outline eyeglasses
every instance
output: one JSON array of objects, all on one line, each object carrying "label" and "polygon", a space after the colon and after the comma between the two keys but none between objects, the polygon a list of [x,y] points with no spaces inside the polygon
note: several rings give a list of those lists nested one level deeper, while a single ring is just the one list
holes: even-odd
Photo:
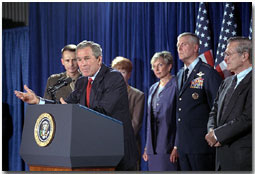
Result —
[{"label": "eyeglasses", "polygon": [[226,52],[225,51],[223,55],[225,56],[223,57],[228,57],[238,53],[239,55],[239,52],[230,53]]}]

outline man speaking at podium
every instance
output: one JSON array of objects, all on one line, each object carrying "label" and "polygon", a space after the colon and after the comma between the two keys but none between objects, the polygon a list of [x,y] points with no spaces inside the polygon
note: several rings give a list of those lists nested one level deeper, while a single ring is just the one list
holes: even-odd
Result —
[{"label": "man speaking at podium", "polygon": [[[124,156],[116,168],[116,170],[124,170],[122,171],[136,170],[136,163],[138,156],[134,133],[132,126],[131,121],[129,114],[128,101],[127,88],[124,80],[121,73],[106,66],[102,62],[102,50],[100,45],[91,41],[87,41],[85,40],[78,44],[76,50],[76,55],[77,61],[79,68],[82,73],[83,77],[79,78],[76,83],[75,89],[66,99],[60,98],[60,102],[63,104],[69,103],[72,104],[78,104],[84,105],[94,110],[104,114],[110,116],[123,122],[124,128]],[[28,92],[15,91],[15,95],[23,101],[32,104],[58,103],[58,101],[48,100],[39,97],[30,89],[24,84],[24,89]]]}]

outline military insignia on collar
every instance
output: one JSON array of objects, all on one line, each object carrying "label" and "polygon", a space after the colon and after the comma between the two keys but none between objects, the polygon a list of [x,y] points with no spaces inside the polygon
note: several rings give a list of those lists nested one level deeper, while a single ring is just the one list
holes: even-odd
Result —
[{"label": "military insignia on collar", "polygon": [[204,73],[200,71],[200,72],[196,74],[200,77],[201,77],[206,74],[204,74]]},{"label": "military insignia on collar", "polygon": [[42,113],[38,118],[35,125],[34,130],[34,137],[36,142],[39,146],[44,147],[51,143],[51,142],[53,139],[55,132],[55,123],[52,116],[48,113]]}]

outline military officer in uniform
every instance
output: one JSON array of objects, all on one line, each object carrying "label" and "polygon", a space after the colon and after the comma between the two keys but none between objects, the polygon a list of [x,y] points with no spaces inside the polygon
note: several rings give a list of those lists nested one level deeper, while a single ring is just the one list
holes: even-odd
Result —
[{"label": "military officer in uniform", "polygon": [[[44,94],[44,98],[52,100],[57,100],[58,102],[62,96],[65,99],[73,90],[74,92],[75,84],[76,82],[79,77],[82,76],[79,70],[75,54],[76,49],[76,45],[72,44],[68,44],[70,45],[66,45],[61,51],[62,55],[61,60],[61,62],[64,67],[66,71],[58,74],[53,74],[48,78],[47,83]],[[54,94],[49,92],[48,89],[58,83],[58,81],[65,79],[69,77],[72,78],[72,82],[66,86],[63,87],[56,91]]]},{"label": "military officer in uniform", "polygon": [[177,49],[180,60],[184,62],[184,67],[177,73],[178,85],[177,117],[177,129],[176,144],[179,156],[180,168],[185,171],[207,171],[214,170],[215,164],[215,149],[209,146],[203,137],[207,132],[207,123],[212,105],[217,93],[217,91],[222,80],[218,73],[209,65],[203,62],[198,58],[199,44],[199,39],[194,33],[183,33],[178,36]]}]

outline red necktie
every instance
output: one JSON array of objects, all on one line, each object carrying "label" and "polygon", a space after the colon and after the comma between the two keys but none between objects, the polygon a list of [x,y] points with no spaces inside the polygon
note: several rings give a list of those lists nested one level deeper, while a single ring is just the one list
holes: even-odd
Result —
[{"label": "red necktie", "polygon": [[90,95],[90,93],[92,85],[92,80],[93,82],[92,78],[89,78],[86,91],[86,99],[87,107],[89,107]]}]

